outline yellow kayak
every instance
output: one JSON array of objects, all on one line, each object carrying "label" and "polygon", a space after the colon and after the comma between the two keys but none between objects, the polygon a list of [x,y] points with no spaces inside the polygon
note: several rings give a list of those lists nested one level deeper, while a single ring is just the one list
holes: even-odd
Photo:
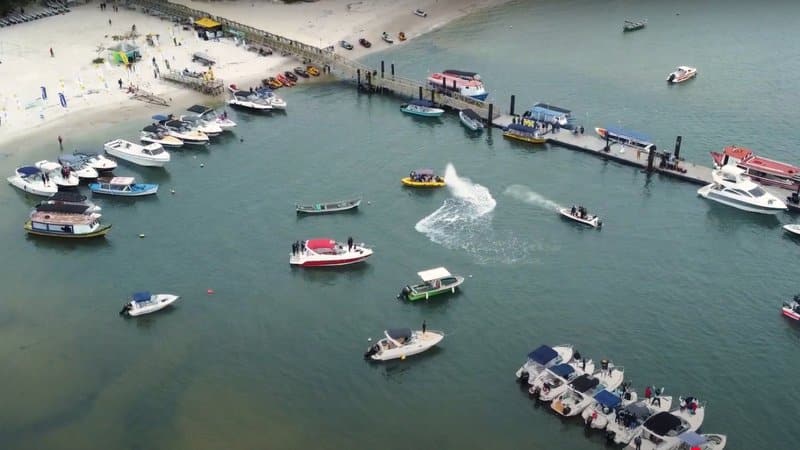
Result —
[{"label": "yellow kayak", "polygon": [[403,185],[411,187],[443,187],[447,184],[443,181],[413,181],[410,177],[406,177],[401,179]]}]

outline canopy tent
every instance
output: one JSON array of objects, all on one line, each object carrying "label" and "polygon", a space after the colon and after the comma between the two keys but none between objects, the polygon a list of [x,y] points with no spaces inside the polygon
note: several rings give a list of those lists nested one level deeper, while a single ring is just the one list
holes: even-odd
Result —
[{"label": "canopy tent", "polygon": [[568,376],[576,370],[569,364],[559,364],[549,369],[552,373],[560,377],[564,378]]},{"label": "canopy tent", "polygon": [[217,31],[221,30],[222,24],[208,17],[203,18],[199,19],[194,22],[195,27],[209,31]]},{"label": "canopy tent", "polygon": [[528,354],[528,358],[533,361],[543,366],[549,363],[555,359],[559,354],[552,348],[546,345],[541,345],[541,346],[532,351]]},{"label": "canopy tent", "polygon": [[32,166],[25,166],[17,169],[17,172],[24,177],[33,175],[38,174],[40,173],[40,169],[36,167]]},{"label": "canopy tent", "polygon": [[117,62],[125,64],[136,61],[141,58],[140,47],[136,44],[132,42],[122,42],[107,49],[111,52],[111,57]]},{"label": "canopy tent", "polygon": [[150,292],[146,291],[141,291],[143,292],[135,292],[132,297],[133,301],[138,303],[150,301],[151,297],[151,296]]},{"label": "canopy tent", "polygon": [[641,143],[652,143],[652,139],[647,135],[634,131],[622,129],[623,128],[612,126],[606,126],[606,131],[617,138],[626,138],[631,141],[635,141]]},{"label": "canopy tent", "polygon": [[418,274],[422,280],[422,281],[426,282],[435,280],[451,276],[451,275],[447,269],[443,267],[436,268],[424,271],[418,272]]},{"label": "canopy tent", "polygon": [[614,409],[621,404],[621,399],[616,395],[604,389],[594,395],[595,400],[600,404],[610,409]]},{"label": "canopy tent", "polygon": [[112,177],[108,182],[108,184],[113,185],[120,185],[125,186],[129,185],[134,184],[134,178],[132,177]]}]

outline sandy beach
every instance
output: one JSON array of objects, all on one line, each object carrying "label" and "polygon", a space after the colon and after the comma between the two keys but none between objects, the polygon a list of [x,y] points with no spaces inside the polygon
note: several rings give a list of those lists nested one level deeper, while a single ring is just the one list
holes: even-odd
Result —
[{"label": "sandy beach", "polygon": [[[163,72],[168,64],[172,69],[202,71],[204,67],[190,61],[193,52],[204,52],[218,60],[213,70],[216,77],[243,87],[260,84],[261,79],[297,65],[297,60],[277,54],[265,57],[246,51],[245,45],[232,39],[206,41],[198,38],[194,31],[142,13],[121,8],[100,10],[98,2],[77,6],[69,13],[0,29],[0,84],[5,87],[0,92],[0,141],[5,153],[23,150],[25,146],[19,144],[34,135],[39,139],[54,139],[63,135],[65,148],[69,148],[69,137],[86,127],[96,128],[130,119],[145,121],[152,114],[170,111],[179,113],[191,103],[216,100],[170,82],[157,79],[154,73],[156,66]],[[506,0],[423,0],[388,2],[377,0],[356,1],[336,0],[287,4],[269,1],[245,2],[202,2],[183,0],[183,4],[313,45],[337,45],[335,50],[353,58],[386,49],[388,45],[379,39],[383,30],[395,37],[402,30],[410,40],[479,9],[501,4]],[[130,69],[112,60],[108,48],[124,41],[137,44],[143,58]],[[128,89],[131,84],[171,102],[169,107],[153,105],[132,99]],[[356,46],[352,51],[343,50],[336,44],[344,38]],[[130,33],[134,24],[140,36],[132,41],[117,37]],[[370,49],[359,46],[357,40],[363,36],[374,44]],[[147,34],[159,35],[153,46],[144,41]],[[429,13],[424,19],[412,14],[417,7]],[[59,94],[63,94],[67,107],[62,106]],[[102,58],[104,63],[93,63],[94,58]],[[41,98],[44,86],[47,98]]]}]

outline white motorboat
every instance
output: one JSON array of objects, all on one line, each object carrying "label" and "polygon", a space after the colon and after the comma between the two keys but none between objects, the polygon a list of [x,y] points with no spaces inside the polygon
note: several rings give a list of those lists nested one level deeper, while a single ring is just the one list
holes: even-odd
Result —
[{"label": "white motorboat", "polygon": [[565,208],[561,208],[558,210],[561,215],[566,218],[583,224],[594,228],[598,228],[602,227],[602,222],[599,216],[589,214],[583,206],[573,206],[569,209]]},{"label": "white motorboat", "polygon": [[121,315],[136,316],[152,313],[162,309],[172,304],[181,297],[170,294],[152,294],[149,292],[135,292],[130,301],[125,304],[119,314]]},{"label": "white motorboat", "polygon": [[199,117],[188,115],[180,115],[180,121],[185,122],[188,126],[201,132],[210,137],[216,137],[222,134],[223,130],[219,125],[212,121],[207,121]]},{"label": "white motorboat", "polygon": [[141,130],[140,137],[140,141],[149,144],[158,144],[165,148],[179,148],[184,145],[183,141],[174,136],[170,135],[167,129],[163,127],[152,125],[148,125]]},{"label": "white motorboat", "polygon": [[26,166],[17,168],[14,175],[6,179],[11,185],[31,194],[48,197],[54,194],[58,191],[58,187],[55,181],[47,179],[39,168],[31,166]]},{"label": "white motorboat", "polygon": [[387,43],[392,44],[395,42],[387,32],[383,32],[381,36],[381,39]]},{"label": "white motorboat", "polygon": [[569,383],[580,376],[586,373],[592,373],[595,367],[593,361],[589,360],[574,361],[570,363],[557,365],[547,369],[536,378],[529,381],[530,386],[529,393],[533,396],[544,402],[550,402],[567,390]]},{"label": "white motorboat", "polygon": [[350,243],[350,245],[337,242],[329,238],[316,238],[303,241],[297,247],[293,246],[293,251],[290,255],[290,264],[305,267],[316,267],[343,266],[358,263],[364,261],[373,254],[373,250],[365,247],[363,243],[359,244]]},{"label": "white motorboat", "polygon": [[268,99],[262,98],[254,92],[236,90],[235,86],[230,86],[231,93],[231,97],[228,101],[228,105],[256,112],[263,112],[270,111],[274,108]]},{"label": "white motorboat", "polygon": [[431,348],[440,342],[444,337],[444,333],[440,331],[426,330],[419,330],[413,331],[408,328],[402,328],[398,329],[389,329],[384,332],[385,337],[381,339],[375,344],[370,346],[364,355],[365,359],[369,359],[379,361],[383,361],[401,358],[400,359],[423,352]]},{"label": "white motorboat", "polygon": [[459,118],[462,124],[470,130],[473,131],[480,131],[484,129],[483,119],[473,110],[469,108],[466,108],[459,111]]},{"label": "white motorboat", "polygon": [[35,210],[47,209],[45,205],[54,205],[54,207],[63,207],[67,209],[76,207],[84,210],[80,213],[89,214],[101,212],[101,207],[88,200],[87,197],[76,192],[66,191],[61,192],[57,192],[49,197],[49,198],[38,203]]},{"label": "white motorboat", "polygon": [[676,70],[670,73],[667,78],[667,82],[672,83],[681,83],[689,80],[693,78],[697,75],[697,69],[692,67],[686,66],[679,66]]},{"label": "white motorboat", "polygon": [[[630,389],[629,383],[623,383],[621,388],[613,392],[605,391],[600,391],[595,394],[593,403],[581,413],[583,419],[587,427],[604,431],[609,423],[616,423],[618,411],[621,411],[628,406],[636,404],[639,400],[638,396],[634,389]],[[670,397],[660,397],[660,403],[663,407],[663,410],[669,410],[672,401]],[[647,409],[645,418],[652,414]],[[649,398],[646,402],[650,402]]]},{"label": "white motorboat", "polygon": [[93,167],[92,167],[86,159],[72,154],[63,154],[58,157],[58,161],[62,166],[67,167],[81,179],[96,179],[99,175],[98,171]]},{"label": "white motorboat", "polygon": [[259,98],[265,101],[272,106],[273,109],[284,110],[287,108],[287,104],[285,100],[275,94],[273,90],[266,87],[263,87],[256,90],[255,92],[258,97]]},{"label": "white motorboat", "polygon": [[712,171],[712,183],[701,188],[697,191],[698,195],[713,201],[745,211],[764,214],[775,214],[780,211],[788,210],[786,204],[775,196],[767,192],[760,186],[745,176],[745,170],[733,165],[726,165]]},{"label": "white motorboat", "polygon": [[574,348],[570,345],[562,345],[551,347],[546,345],[542,345],[529,353],[526,361],[515,373],[517,381],[527,383],[529,379],[534,378],[547,368],[551,367],[557,364],[569,362],[572,358],[574,353]]},{"label": "white motorboat", "polygon": [[63,187],[75,187],[79,185],[80,181],[79,177],[68,167],[65,167],[55,162],[44,160],[34,163],[34,166],[40,169],[48,178],[56,183],[56,185]]},{"label": "white motorboat", "polygon": [[99,172],[113,171],[117,166],[116,161],[106,157],[102,154],[94,152],[82,152],[76,151],[72,154],[77,157],[82,158],[87,162],[87,164]]},{"label": "white motorboat", "polygon": [[584,374],[569,383],[567,390],[552,401],[551,405],[551,409],[561,415],[568,417],[578,415],[592,403],[594,399],[594,394],[603,390],[613,391],[619,387],[622,383],[624,378],[624,369],[615,365],[604,359],[601,363],[601,369],[593,374]]},{"label": "white motorboat", "polygon": [[626,448],[636,449],[636,436],[641,437],[641,450],[666,450],[681,444],[678,435],[688,432],[696,432],[702,424],[704,418],[705,406],[699,406],[695,409],[686,408],[682,406],[680,409],[669,412],[659,412],[646,419],[638,432],[633,437]]},{"label": "white motorboat", "polygon": [[225,111],[221,114],[216,113],[215,109],[202,105],[194,105],[187,109],[187,110],[193,113],[197,116],[208,122],[214,122],[224,131],[229,131],[235,127],[236,127],[236,123],[228,118],[227,112]]},{"label": "white motorboat", "polygon": [[185,145],[207,145],[209,142],[209,137],[204,133],[191,127],[188,123],[165,116],[161,115],[156,115],[152,117],[159,124],[166,129],[168,134],[177,138],[184,142]]},{"label": "white motorboat", "polygon": [[698,434],[694,432],[687,432],[678,436],[680,443],[677,445],[669,448],[669,450],[723,450],[727,441],[726,435],[714,434]]},{"label": "white motorboat", "polygon": [[119,158],[141,166],[154,167],[163,167],[166,163],[170,161],[170,154],[164,150],[160,144],[154,143],[143,146],[121,139],[116,139],[104,144],[105,151],[110,154]]},{"label": "white motorboat", "polygon": [[800,235],[800,224],[787,224],[782,227],[785,231],[786,231],[794,235]]}]

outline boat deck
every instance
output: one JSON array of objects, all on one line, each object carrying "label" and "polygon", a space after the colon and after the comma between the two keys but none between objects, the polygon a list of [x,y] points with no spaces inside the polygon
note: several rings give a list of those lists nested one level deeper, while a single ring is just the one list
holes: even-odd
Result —
[{"label": "boat deck", "polygon": [[43,211],[38,211],[32,214],[31,219],[32,221],[58,225],[66,225],[89,224],[98,218],[93,215],[66,213]]}]

